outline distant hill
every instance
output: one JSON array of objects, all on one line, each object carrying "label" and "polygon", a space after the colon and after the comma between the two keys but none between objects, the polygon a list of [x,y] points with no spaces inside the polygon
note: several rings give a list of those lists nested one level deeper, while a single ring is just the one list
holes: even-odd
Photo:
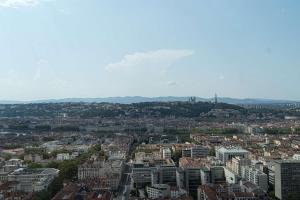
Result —
[{"label": "distant hill", "polygon": [[[0,101],[0,104],[17,104],[40,103],[64,103],[68,102],[75,103],[81,102],[92,103],[100,103],[104,102],[111,103],[117,103],[126,104],[146,102],[165,102],[184,101],[188,101],[189,97],[178,97],[174,96],[156,97],[129,96],[127,97],[116,97],[94,98],[75,98],[55,99],[51,99],[31,101]],[[253,98],[242,99],[223,97],[219,97],[218,102],[238,105],[242,105],[265,104],[277,104],[300,103],[300,101],[284,100],[262,99],[257,99]],[[196,101],[210,102],[215,100],[212,98],[206,98],[196,97]]]},{"label": "distant hill", "polygon": [[237,105],[222,103],[200,102],[202,101],[194,102],[181,101],[171,102],[163,102],[143,102],[128,104],[99,103],[90,104],[88,103],[50,103],[28,104],[6,105],[1,105],[0,117],[56,117],[63,113],[71,117],[79,117],[83,118],[98,117],[130,117],[134,118],[153,117],[182,117],[191,118],[198,117],[202,114],[205,114],[215,109],[227,109],[233,111],[244,111],[245,109]]}]

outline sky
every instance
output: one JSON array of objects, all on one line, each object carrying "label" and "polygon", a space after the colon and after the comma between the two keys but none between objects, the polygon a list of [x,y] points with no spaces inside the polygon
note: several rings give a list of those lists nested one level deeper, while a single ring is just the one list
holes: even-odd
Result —
[{"label": "sky", "polygon": [[28,100],[81,97],[142,96],[188,96],[211,97],[216,93],[220,96],[239,98],[264,98],[300,100],[300,1],[296,0],[157,0],[6,0],[0,0],[0,100]]}]

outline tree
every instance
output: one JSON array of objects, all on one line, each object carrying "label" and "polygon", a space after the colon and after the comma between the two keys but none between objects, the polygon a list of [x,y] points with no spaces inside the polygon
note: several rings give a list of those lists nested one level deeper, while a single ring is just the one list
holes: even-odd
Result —
[{"label": "tree", "polygon": [[46,166],[48,168],[54,168],[58,169],[59,167],[59,163],[54,161],[49,162]]},{"label": "tree", "polygon": [[63,180],[65,179],[72,180],[77,177],[77,173],[78,167],[79,162],[75,160],[70,160],[62,162],[60,166],[59,167],[59,171],[60,169],[59,175]]},{"label": "tree", "polygon": [[35,169],[44,167],[41,165],[42,164],[30,162],[28,165],[28,168]]},{"label": "tree", "polygon": [[216,156],[216,152],[214,147],[212,148],[210,148],[209,151],[209,155],[212,156]]}]

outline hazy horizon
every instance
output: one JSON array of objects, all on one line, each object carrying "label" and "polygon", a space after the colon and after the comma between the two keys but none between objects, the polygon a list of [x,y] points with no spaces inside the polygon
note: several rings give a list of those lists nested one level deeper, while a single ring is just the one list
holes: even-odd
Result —
[{"label": "hazy horizon", "polygon": [[[161,98],[165,99],[170,98],[185,98],[188,100],[189,97],[194,97],[205,100],[213,100],[214,96],[209,97],[195,96],[140,96],[137,95],[133,96],[117,96],[97,97],[76,97],[56,98],[35,99],[8,99],[6,100],[0,99],[0,103],[3,102],[18,102],[22,103],[39,102],[56,101],[65,100],[75,100],[80,99],[87,100],[91,100],[96,99],[94,100],[101,99],[124,99],[128,98],[136,99],[140,98],[151,99],[157,99]],[[223,96],[218,96],[219,99],[224,99],[241,100],[239,101],[247,100],[251,100],[266,101],[270,100],[271,101],[284,101],[288,102],[291,101],[296,102],[300,102],[300,100],[296,99],[290,99],[262,98],[253,98],[251,97],[239,98]]]},{"label": "hazy horizon", "polygon": [[300,43],[299,37],[300,33],[300,1],[293,0],[285,1],[274,0],[232,1],[215,0],[211,1],[198,0],[176,1],[150,1],[130,0],[126,1],[106,0],[102,1],[94,0],[81,1],[57,0],[0,0],[0,100],[25,101],[48,99],[81,98],[98,98],[122,96],[143,96],[148,97],[171,96],[195,96],[209,98],[217,93],[220,97],[266,99],[300,100],[300,94],[297,90],[297,85],[300,85]]}]

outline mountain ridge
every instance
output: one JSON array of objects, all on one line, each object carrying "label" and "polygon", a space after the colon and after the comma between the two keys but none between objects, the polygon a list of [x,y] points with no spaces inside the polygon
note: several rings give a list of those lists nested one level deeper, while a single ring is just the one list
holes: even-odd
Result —
[{"label": "mountain ridge", "polygon": [[[0,100],[0,104],[23,104],[46,103],[81,103],[79,102],[86,103],[115,103],[126,104],[146,102],[163,102],[184,101],[188,101],[190,97],[182,96],[166,96],[154,97],[132,96],[128,96],[120,97],[115,97],[91,98],[73,98],[51,99],[38,100],[26,101],[18,101]],[[242,99],[238,98],[222,97],[218,97],[218,102],[239,105],[267,104],[293,104],[300,103],[300,101],[288,100],[269,99],[257,98],[244,98]],[[214,101],[214,98],[208,98],[196,97],[196,101],[209,102]]]}]

